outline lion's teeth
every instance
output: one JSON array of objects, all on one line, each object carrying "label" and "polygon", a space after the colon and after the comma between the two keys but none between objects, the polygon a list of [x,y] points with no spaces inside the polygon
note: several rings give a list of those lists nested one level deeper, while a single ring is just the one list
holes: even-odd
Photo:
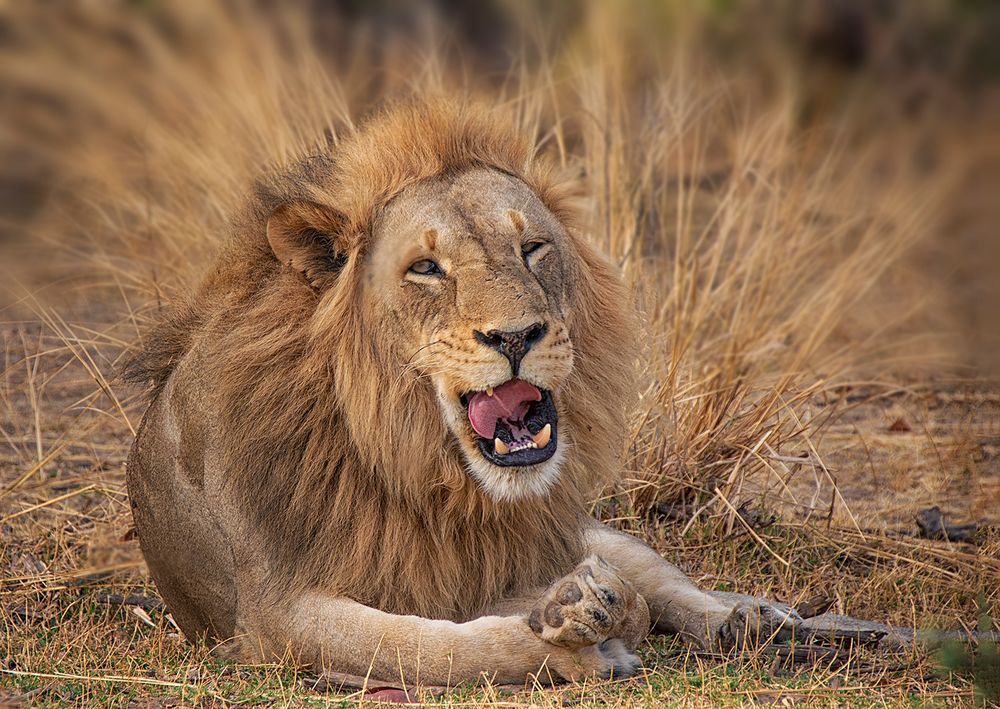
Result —
[{"label": "lion's teeth", "polygon": [[533,441],[536,448],[543,448],[548,445],[551,439],[551,433],[552,431],[551,424],[547,424],[533,437]]},{"label": "lion's teeth", "polygon": [[488,395],[486,396],[492,397],[494,394],[494,388],[492,387],[488,387],[484,392]]},{"label": "lion's teeth", "polygon": [[501,455],[505,455],[510,452],[510,448],[502,441],[498,438],[494,438],[494,448],[496,453]]}]

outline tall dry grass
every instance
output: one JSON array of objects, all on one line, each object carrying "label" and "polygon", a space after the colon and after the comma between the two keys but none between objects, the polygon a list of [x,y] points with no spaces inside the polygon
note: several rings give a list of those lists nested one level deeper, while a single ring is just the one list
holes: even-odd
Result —
[{"label": "tall dry grass", "polygon": [[[32,158],[42,176],[32,187],[45,198],[40,207],[12,222],[7,267],[15,303],[32,308],[91,371],[111,415],[131,429],[127,398],[113,381],[113,359],[140,340],[143,328],[177,295],[193,287],[226,232],[227,220],[258,175],[342,135],[381,100],[408,93],[456,93],[485,97],[507,112],[568,170],[579,172],[592,194],[591,236],[622,268],[644,319],[643,392],[628,439],[626,478],[611,514],[642,515],[660,503],[682,502],[719,513],[728,529],[738,522],[737,505],[755,495],[788,495],[787,479],[804,466],[834,485],[814,438],[837,409],[812,406],[816,399],[854,381],[890,384],[885,375],[915,353],[926,362],[943,353],[934,337],[906,325],[919,321],[935,291],[924,281],[897,283],[907,259],[936,234],[944,205],[963,171],[961,150],[930,172],[910,159],[934,137],[926,121],[895,121],[891,129],[863,124],[872,113],[839,110],[807,117],[811,93],[802,80],[775,81],[765,52],[742,63],[717,63],[703,48],[708,14],[671,5],[661,14],[638,2],[634,13],[621,13],[607,3],[589,2],[570,18],[515,7],[509,16],[516,40],[508,72],[477,73],[483,57],[463,55],[462,44],[430,16],[410,34],[366,33],[305,11],[265,12],[215,3],[158,6],[77,5],[74,10],[26,6],[6,11],[9,36],[2,59],[7,149]],[[106,322],[100,337],[71,321],[74,316]],[[892,98],[881,97],[879,111],[896,111]]]}]

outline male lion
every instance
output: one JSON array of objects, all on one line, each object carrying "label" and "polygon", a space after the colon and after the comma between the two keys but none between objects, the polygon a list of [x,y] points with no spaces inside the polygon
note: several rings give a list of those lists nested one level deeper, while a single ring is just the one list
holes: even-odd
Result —
[{"label": "male lion", "polygon": [[618,277],[573,225],[573,189],[503,121],[469,104],[408,103],[384,111],[341,143],[262,185],[200,289],[155,328],[125,372],[128,379],[154,383],[154,395],[128,459],[128,484],[140,543],[156,584],[185,634],[219,641],[228,655],[250,661],[290,656],[299,663],[354,674],[442,683],[489,677],[519,683],[531,674],[572,679],[590,674],[627,676],[639,666],[634,651],[649,628],[676,633],[703,647],[730,644],[746,624],[783,625],[774,608],[738,605],[705,593],[650,548],[587,517],[588,497],[621,472],[618,457],[632,390],[634,332]]}]

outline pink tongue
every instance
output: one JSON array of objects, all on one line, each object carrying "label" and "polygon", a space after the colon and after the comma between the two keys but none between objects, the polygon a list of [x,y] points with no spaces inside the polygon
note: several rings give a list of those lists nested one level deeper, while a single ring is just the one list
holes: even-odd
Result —
[{"label": "pink tongue", "polygon": [[541,392],[534,386],[520,379],[512,379],[496,388],[492,397],[482,391],[475,394],[469,399],[468,415],[473,428],[481,437],[490,439],[494,437],[498,420],[503,419],[514,422],[523,420],[531,403],[542,399]]}]

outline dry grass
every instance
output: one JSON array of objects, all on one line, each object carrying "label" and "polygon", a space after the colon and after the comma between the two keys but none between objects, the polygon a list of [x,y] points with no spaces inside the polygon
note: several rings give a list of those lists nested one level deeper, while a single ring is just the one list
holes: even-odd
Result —
[{"label": "dry grass", "polygon": [[[913,511],[928,503],[995,524],[999,505],[997,388],[962,369],[939,263],[926,264],[956,218],[950,205],[966,189],[981,124],[956,110],[944,122],[932,107],[908,119],[900,96],[860,82],[857,100],[815,115],[817,87],[793,72],[775,84],[772,58],[762,49],[740,64],[714,58],[711,13],[633,6],[630,14],[594,1],[567,33],[524,11],[507,16],[521,42],[509,71],[493,74],[441,27],[399,34],[341,26],[327,15],[229,16],[213,4],[168,9],[158,6],[52,12],[24,7],[4,18],[8,37],[0,63],[5,109],[0,153],[19,156],[11,175],[41,174],[32,184],[34,207],[9,212],[4,270],[12,302],[4,309],[0,469],[0,615],[6,659],[0,690],[26,704],[125,705],[142,698],[157,702],[318,704],[358,698],[317,693],[289,668],[224,666],[180,639],[167,613],[106,604],[103,593],[154,595],[134,539],[121,466],[144,401],[114,381],[115,364],[163,304],[194,282],[225,232],[226,219],[259,172],[340,134],[381,98],[407,92],[467,91],[504,106],[567,168],[585,176],[593,196],[592,236],[623,268],[644,318],[644,390],[629,439],[626,482],[597,503],[597,513],[649,540],[708,587],[762,593],[794,604],[823,595],[840,611],[917,627],[973,625],[981,598],[992,618],[1000,605],[1000,536],[988,529],[974,546],[921,541],[905,535]],[[627,683],[548,690],[461,689],[437,701],[476,704],[591,702],[617,705],[660,704],[969,702],[975,692],[969,680],[937,671],[932,658],[878,660],[860,655],[848,666],[779,671],[765,658],[711,658],[688,653],[668,639],[655,639],[643,651],[650,675]],[[902,416],[912,430],[890,434],[889,425]],[[774,523],[748,509],[779,513]]]}]

